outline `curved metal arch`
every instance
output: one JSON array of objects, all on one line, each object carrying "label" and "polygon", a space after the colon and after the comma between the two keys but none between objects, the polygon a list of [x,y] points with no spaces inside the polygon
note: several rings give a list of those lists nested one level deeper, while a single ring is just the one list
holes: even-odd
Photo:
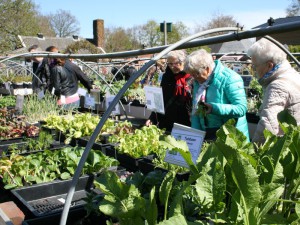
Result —
[{"label": "curved metal arch", "polygon": [[115,97],[103,115],[101,119],[97,125],[93,133],[86,146],[73,177],[69,191],[68,191],[66,200],[64,206],[60,222],[60,225],[65,225],[67,220],[67,216],[70,208],[71,203],[75,190],[75,188],[79,179],[82,169],[90,151],[94,143],[104,124],[109,117],[114,108],[117,103],[127,90],[141,74],[142,74],[152,65],[159,59],[165,55],[169,52],[175,49],[179,46],[194,39],[205,35],[219,32],[230,31],[237,31],[240,29],[236,27],[232,28],[233,27],[227,27],[225,28],[218,28],[200,32],[196,34],[190,36],[171,45],[155,56],[141,68],[132,76],[128,80],[123,87]]},{"label": "curved metal arch", "polygon": [[[34,74],[31,70],[26,67],[25,68],[25,70],[31,74],[29,75],[35,76],[33,77],[37,78],[37,80],[41,83],[43,82],[39,79],[40,78],[35,75],[37,74]],[[11,58],[5,61],[12,62],[18,66],[20,66],[24,67],[24,65],[21,64],[14,61],[10,60]],[[1,80],[1,75],[0,78]]]},{"label": "curved metal arch", "polygon": [[[109,83],[96,71],[91,67],[84,62],[78,59],[76,60],[78,61],[87,67],[99,76],[102,80],[112,92],[114,94],[116,94],[112,88],[111,87]],[[120,100],[119,103],[121,106],[125,114],[125,117],[128,118],[126,111],[124,107],[124,106]]]},{"label": "curved metal arch", "polygon": [[300,63],[299,62],[293,54],[280,43],[278,41],[271,37],[267,35],[262,38],[264,38],[270,41],[276,45],[288,55],[289,55],[290,58],[296,63],[298,67],[300,67]]}]

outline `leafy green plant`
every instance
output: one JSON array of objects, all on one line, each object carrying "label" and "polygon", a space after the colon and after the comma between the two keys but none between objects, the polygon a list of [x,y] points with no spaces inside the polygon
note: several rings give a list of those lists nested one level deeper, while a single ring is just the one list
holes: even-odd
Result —
[{"label": "leafy green plant", "polygon": [[36,123],[43,120],[49,116],[52,115],[58,115],[62,113],[62,109],[58,106],[56,97],[47,92],[41,100],[36,93],[28,96],[24,99],[23,112],[26,118],[26,121],[30,123]]},{"label": "leafy green plant", "polygon": [[[2,157],[0,160],[0,175],[4,184],[6,189],[20,187],[26,184],[29,185],[37,183],[48,182],[57,179],[70,179],[74,174],[84,150],[82,147],[66,147],[62,149],[53,151],[47,150],[33,154],[23,156],[12,154],[8,157]],[[82,174],[89,174],[99,172],[112,166],[118,165],[118,161],[112,158],[105,156],[101,151],[91,150],[85,163]]]},{"label": "leafy green plant", "polygon": [[109,138],[109,141],[115,143],[119,143],[116,147],[117,151],[121,153],[125,153],[135,158],[140,158],[138,157],[146,156],[152,154],[159,154],[160,151],[164,151],[164,149],[162,145],[160,145],[159,141],[159,137],[163,134],[164,130],[159,129],[157,126],[153,125],[149,126],[150,127],[145,126],[140,129],[136,129],[133,133],[126,133],[123,135],[114,135]]},{"label": "leafy green plant", "polygon": [[[61,132],[66,136],[65,144],[69,144],[72,138],[77,138],[91,136],[100,120],[99,116],[93,115],[90,113],[86,113],[82,114],[79,114],[63,116],[51,115],[44,119],[46,123],[44,126],[52,129],[56,129]],[[98,136],[96,141],[100,141],[102,134],[115,134],[122,135],[123,133],[132,132],[133,128],[132,129],[132,124],[128,121],[123,121],[117,122],[109,118],[105,123],[101,131],[101,132]]]},{"label": "leafy green plant", "polygon": [[[121,181],[114,174],[105,174],[95,185],[106,194],[103,201],[100,201],[100,211],[117,219],[120,224],[145,224],[145,220],[149,224],[209,224],[209,220],[215,224],[299,224],[299,187],[300,181],[299,170],[300,128],[291,116],[280,113],[279,118],[281,127],[284,132],[283,136],[276,136],[265,130],[266,142],[260,146],[248,142],[246,137],[234,127],[235,121],[231,119],[217,131],[217,140],[211,143],[207,148],[202,151],[197,164],[193,163],[190,153],[183,142],[177,143],[175,139],[169,136],[164,136],[162,140],[169,149],[180,152],[190,168],[191,174],[188,181],[177,183],[174,171],[168,173],[160,185],[159,193],[156,193],[156,187],[149,186],[146,193],[141,192],[138,182],[128,184]],[[163,205],[163,210],[158,211],[158,202]],[[161,217],[157,212],[163,212]]]},{"label": "leafy green plant", "polygon": [[248,112],[253,113],[257,113],[260,106],[262,102],[263,94],[262,87],[258,82],[257,78],[253,77],[249,85],[249,87],[248,92],[249,92],[247,100]]},{"label": "leafy green plant", "polygon": [[0,96],[0,108],[8,107],[11,106],[15,106],[16,104],[16,96],[12,95],[7,95],[9,96]]}]

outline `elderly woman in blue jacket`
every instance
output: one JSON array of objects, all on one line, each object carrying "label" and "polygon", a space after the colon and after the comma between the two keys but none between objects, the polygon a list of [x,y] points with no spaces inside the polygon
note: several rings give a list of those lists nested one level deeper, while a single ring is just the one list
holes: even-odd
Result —
[{"label": "elderly woman in blue jacket", "polygon": [[236,127],[249,139],[248,125],[246,120],[247,102],[243,81],[240,75],[228,68],[222,65],[222,63],[218,60],[214,61],[211,54],[209,54],[206,50],[202,49],[193,52],[185,59],[185,72],[189,73],[194,77],[193,90],[193,108],[191,118],[191,127],[205,131],[206,131],[206,139],[216,139],[216,131],[227,121],[233,117],[236,121]]}]

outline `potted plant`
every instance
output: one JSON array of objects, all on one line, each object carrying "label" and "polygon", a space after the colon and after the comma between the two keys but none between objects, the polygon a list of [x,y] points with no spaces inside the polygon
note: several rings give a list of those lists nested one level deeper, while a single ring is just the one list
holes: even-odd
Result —
[{"label": "potted plant", "polygon": [[28,96],[24,99],[23,110],[23,114],[25,117],[26,121],[30,124],[38,124],[38,122],[44,120],[50,115],[57,115],[61,114],[62,110],[59,106],[58,106],[56,97],[47,92],[46,92],[43,98],[41,100],[36,93]]}]

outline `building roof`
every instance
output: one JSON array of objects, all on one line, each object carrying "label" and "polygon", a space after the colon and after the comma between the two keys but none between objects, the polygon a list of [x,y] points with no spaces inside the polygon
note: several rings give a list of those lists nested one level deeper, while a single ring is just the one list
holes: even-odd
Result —
[{"label": "building roof", "polygon": [[50,46],[56,46],[59,50],[61,49],[65,49],[68,45],[72,44],[77,41],[82,40],[76,36],[70,37],[63,37],[65,38],[57,37],[43,37],[42,35],[34,36],[23,36],[19,35],[18,37],[19,37],[22,47],[12,52],[13,53],[24,53],[28,52],[28,48],[33,45],[37,45],[43,50]]},{"label": "building roof", "polygon": [[265,22],[267,23],[262,24],[252,28],[252,29],[259,28],[264,28],[270,26],[270,22],[272,22],[272,26],[280,25],[282,24],[296,22],[300,20],[300,16],[294,16],[290,17],[280,18],[274,19],[271,17]]},{"label": "building roof", "polygon": [[[299,29],[291,31],[282,33],[271,34],[270,36],[279,42],[285,45],[299,45],[300,43],[300,31]],[[265,28],[271,26],[281,25],[300,21],[300,16],[292,16],[294,17],[276,18],[278,19],[269,18],[265,23],[255,27],[252,29],[261,28]],[[258,39],[262,37],[257,37],[257,39]]]},{"label": "building roof", "polygon": [[254,40],[252,39],[243,39],[239,41],[233,41],[221,43],[210,45],[211,51],[213,53],[240,53],[247,52],[247,51],[249,48],[254,42]]}]

